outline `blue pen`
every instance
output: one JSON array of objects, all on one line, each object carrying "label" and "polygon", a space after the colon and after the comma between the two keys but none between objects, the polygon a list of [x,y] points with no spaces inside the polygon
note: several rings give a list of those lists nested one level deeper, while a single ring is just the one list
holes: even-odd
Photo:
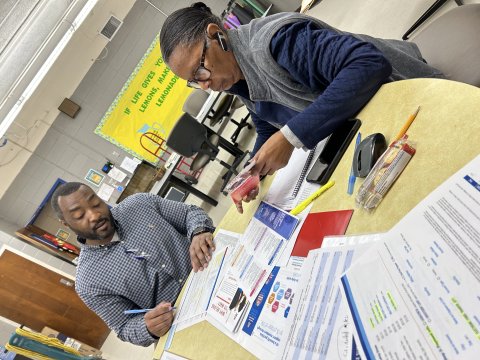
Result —
[{"label": "blue pen", "polygon": [[[135,314],[148,312],[149,311],[154,309],[152,308],[148,308],[150,309],[136,309],[126,310],[125,309],[124,314]],[[176,310],[176,307],[170,307],[169,311]]]},{"label": "blue pen", "polygon": [[[348,182],[348,188],[347,193],[352,196],[353,192],[356,179],[353,168],[353,162]],[[361,133],[359,132],[357,136],[355,146],[355,150],[357,149],[361,141]]]}]

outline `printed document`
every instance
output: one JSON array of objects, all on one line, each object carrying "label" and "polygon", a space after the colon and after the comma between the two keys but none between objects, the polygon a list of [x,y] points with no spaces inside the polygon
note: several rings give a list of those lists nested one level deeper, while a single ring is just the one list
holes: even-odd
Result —
[{"label": "printed document", "polygon": [[347,299],[350,311],[357,326],[357,344],[366,359],[422,358],[427,359],[479,359],[480,345],[480,156],[477,157],[435,190],[412,210],[367,253],[356,262],[342,278],[342,286]]},{"label": "printed document", "polygon": [[267,278],[273,268],[277,263],[290,240],[299,222],[298,218],[288,213],[265,202],[261,202],[246,230],[234,251],[229,266],[239,285],[242,288],[247,300],[251,302],[257,295]]},{"label": "printed document", "polygon": [[297,289],[304,258],[292,258],[286,267],[279,267],[275,266],[254,301],[250,303],[237,285],[234,277],[228,277],[228,281],[223,283],[211,304],[212,308],[208,312],[207,320],[235,341],[260,359],[271,359],[279,355],[280,340],[287,332],[287,323],[289,319],[295,312],[292,306],[292,301],[297,295]]},{"label": "printed document", "polygon": [[350,264],[370,247],[372,242],[379,239],[379,235],[371,235],[367,236],[349,236],[325,237],[321,248],[313,250],[309,252],[302,269],[302,274],[296,296],[293,302],[292,309],[296,309],[294,317],[290,317],[289,322],[286,327],[289,331],[288,335],[282,338],[281,350],[277,358],[298,360],[299,359],[352,359],[356,352],[353,340],[354,325],[340,290],[340,277]]},{"label": "printed document", "polygon": [[179,331],[205,319],[207,310],[217,285],[222,277],[226,262],[241,235],[239,234],[220,229],[216,235],[214,241],[216,248],[208,267],[203,270],[196,273],[192,272],[185,286],[185,292],[183,296],[174,320],[175,330]]}]

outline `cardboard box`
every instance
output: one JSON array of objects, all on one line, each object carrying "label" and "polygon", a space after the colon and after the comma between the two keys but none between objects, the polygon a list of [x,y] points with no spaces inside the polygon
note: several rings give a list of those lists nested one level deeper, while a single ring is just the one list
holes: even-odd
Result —
[{"label": "cardboard box", "polygon": [[72,338],[70,338],[63,334],[55,330],[48,327],[44,327],[41,332],[43,334],[49,337],[56,338],[63,342],[65,346],[69,346],[77,350],[80,354],[84,356],[101,357],[102,352],[99,350],[87,345],[80,342]]}]

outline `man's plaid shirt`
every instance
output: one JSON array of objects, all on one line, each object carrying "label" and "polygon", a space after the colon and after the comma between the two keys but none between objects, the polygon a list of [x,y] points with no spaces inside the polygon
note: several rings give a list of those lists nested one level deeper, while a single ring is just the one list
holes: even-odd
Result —
[{"label": "man's plaid shirt", "polygon": [[121,340],[144,346],[150,345],[155,339],[148,333],[144,319],[144,314],[124,315],[124,310],[133,309],[152,308],[162,301],[174,302],[191,270],[191,264],[189,252],[190,241],[193,231],[199,227],[214,228],[211,220],[203,210],[197,207],[167,200],[152,194],[143,193],[130,196],[111,210],[115,223],[116,232],[120,241],[103,246],[82,245],[76,276],[76,291],[85,304],[101,317],[111,329],[115,331]]}]

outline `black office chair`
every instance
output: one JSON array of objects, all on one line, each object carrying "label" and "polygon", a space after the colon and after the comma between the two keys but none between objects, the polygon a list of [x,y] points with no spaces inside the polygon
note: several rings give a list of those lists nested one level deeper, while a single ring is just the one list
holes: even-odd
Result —
[{"label": "black office chair", "polygon": [[185,101],[182,108],[183,112],[190,114],[192,117],[196,117],[209,97],[209,93],[203,90],[199,89],[193,89]]},{"label": "black office chair", "polygon": [[[235,109],[231,106],[233,105],[235,96],[229,94],[225,94],[221,99],[215,109],[212,108],[206,116],[206,118],[210,119],[210,126],[214,126],[219,123],[221,123],[224,119],[228,120]],[[197,117],[200,111],[207,100],[209,96],[209,93],[203,90],[199,89],[194,89],[189,95],[185,101],[182,108],[184,112],[189,114],[193,117]]]},{"label": "black office chair", "polygon": [[220,123],[225,119],[230,119],[233,112],[231,108],[234,101],[235,96],[230,94],[225,94],[218,104],[217,108],[213,111],[213,115],[209,115],[210,121],[210,126],[214,126],[219,123]]},{"label": "black office chair", "polygon": [[248,152],[245,152],[235,158],[234,162],[231,165],[217,158],[219,151],[219,146],[220,138],[217,134],[207,135],[207,131],[204,125],[200,123],[190,115],[185,112],[179,119],[173,128],[167,140],[167,145],[176,152],[185,157],[191,157],[196,154],[194,159],[191,164],[190,169],[196,171],[204,167],[210,161],[217,161],[228,170],[222,177],[223,181],[221,188],[221,192],[225,194],[225,187],[232,176],[238,174],[236,169],[245,158]]}]

